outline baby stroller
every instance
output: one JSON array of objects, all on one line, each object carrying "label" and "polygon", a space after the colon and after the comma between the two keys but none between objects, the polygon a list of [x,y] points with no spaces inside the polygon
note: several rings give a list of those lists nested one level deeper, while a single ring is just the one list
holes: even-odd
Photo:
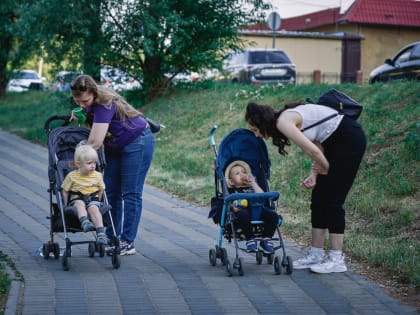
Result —
[{"label": "baby stroller", "polygon": [[[211,201],[211,208],[209,216],[215,223],[220,225],[218,244],[209,250],[209,260],[211,265],[215,266],[218,258],[225,267],[228,274],[231,277],[235,268],[239,275],[244,275],[243,262],[239,255],[239,250],[246,251],[245,246],[240,246],[241,241],[245,241],[239,230],[234,227],[235,217],[232,204],[235,200],[248,200],[248,209],[251,209],[251,225],[257,240],[261,240],[264,222],[260,220],[261,211],[276,211],[276,202],[280,196],[279,192],[270,192],[268,183],[271,163],[265,142],[246,129],[235,129],[222,139],[217,153],[214,135],[217,126],[213,126],[210,132],[210,142],[215,154],[214,170],[215,174],[215,195]],[[263,189],[265,193],[229,193],[224,173],[228,165],[235,160],[242,160],[249,165],[257,183]],[[286,255],[284,244],[279,228],[282,222],[282,217],[278,213],[278,223],[272,240],[275,244],[273,253],[268,254],[259,248],[255,253],[257,264],[261,264],[265,256],[268,264],[274,264],[275,274],[281,274],[283,267],[286,274],[291,274],[293,270],[293,263],[291,257]],[[235,249],[235,258],[232,263],[228,257],[227,251],[223,244],[223,239],[227,239],[229,243],[233,240]],[[281,257],[275,253],[279,249],[283,250]]]},{"label": "baby stroller", "polygon": [[[61,185],[66,175],[75,168],[71,164],[74,160],[74,152],[77,145],[83,140],[87,140],[89,135],[89,129],[73,126],[68,126],[70,116],[52,116],[45,121],[44,130],[48,137],[48,150],[49,158],[48,175],[49,179],[50,221],[50,241],[42,245],[42,254],[45,259],[49,259],[51,252],[56,260],[60,257],[60,248],[58,243],[54,241],[54,233],[64,232],[66,246],[62,256],[62,267],[66,272],[70,267],[71,246],[78,244],[88,244],[88,253],[90,257],[94,257],[95,253],[99,253],[100,258],[105,255],[105,245],[100,245],[96,244],[96,233],[95,240],[71,241],[68,232],[76,233],[82,231],[79,220],[76,215],[74,207],[64,205],[63,202]],[[110,211],[105,192],[100,211],[104,219],[104,224],[107,228],[112,227],[114,238],[115,249],[111,255],[113,268],[118,269],[120,266],[119,243],[112,220]],[[98,157],[97,170],[103,172],[105,165],[105,159],[103,149],[98,150]],[[57,125],[57,121],[61,122],[58,127],[51,129],[54,121]]]}]

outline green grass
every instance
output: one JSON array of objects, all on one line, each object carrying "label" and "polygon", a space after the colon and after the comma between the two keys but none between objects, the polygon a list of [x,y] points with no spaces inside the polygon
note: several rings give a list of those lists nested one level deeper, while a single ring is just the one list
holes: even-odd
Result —
[{"label": "green grass", "polygon": [[[363,124],[368,140],[368,148],[355,183],[346,201],[347,221],[345,251],[348,257],[365,262],[386,272],[396,281],[407,286],[420,286],[419,251],[420,201],[419,194],[420,172],[420,85],[416,82],[395,82],[391,84],[363,85],[350,84],[329,86],[320,84],[291,86],[280,89],[275,87],[220,85],[207,82],[199,84],[180,86],[170,91],[152,103],[142,107],[134,93],[126,94],[127,99],[153,119],[165,124],[167,128],[157,135],[157,145],[154,160],[146,182],[185,199],[204,206],[209,206],[210,199],[214,192],[213,155],[208,136],[211,126],[218,125],[215,135],[217,145],[227,133],[238,127],[246,127],[243,116],[246,104],[251,100],[280,107],[285,103],[310,98],[315,99],[328,88],[335,87],[350,95],[364,105],[364,110],[359,120]],[[268,146],[272,163],[270,188],[281,192],[279,210],[284,217],[283,232],[287,237],[306,244],[310,238],[309,211],[310,192],[300,188],[299,184],[309,171],[311,163],[297,147],[291,146],[287,157],[280,156],[269,141]],[[69,113],[71,106],[68,93],[34,92],[10,94],[6,100],[0,102],[0,127],[41,144],[46,145],[46,137],[43,128],[44,121],[51,115]]]}]

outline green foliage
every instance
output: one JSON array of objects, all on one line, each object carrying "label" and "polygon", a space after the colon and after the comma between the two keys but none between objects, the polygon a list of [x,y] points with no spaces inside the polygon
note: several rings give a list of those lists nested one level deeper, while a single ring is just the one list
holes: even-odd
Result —
[{"label": "green foliage", "polygon": [[[104,64],[120,68],[143,83],[143,93],[152,96],[160,93],[167,85],[165,74],[175,74],[188,71],[196,71],[203,68],[211,69],[220,66],[224,50],[239,48],[244,45],[237,35],[237,28],[243,25],[264,21],[265,12],[271,7],[262,0],[250,0],[245,7],[242,0],[199,1],[191,0],[129,1],[119,0],[86,0],[72,1],[52,0],[22,1],[22,6],[14,5],[19,14],[18,25],[22,40],[20,44],[29,55],[36,53],[44,58],[45,62],[53,64],[51,71],[64,70],[80,70],[99,79],[99,68]],[[0,13],[2,7],[17,2],[8,0],[0,5]]]},{"label": "green foliage", "polygon": [[[347,228],[345,242],[345,251],[349,257],[366,260],[393,275],[393,280],[412,285],[419,285],[419,245],[418,230],[420,223],[420,213],[419,182],[420,174],[419,144],[420,90],[417,82],[395,83],[389,84],[378,84],[366,86],[351,84],[333,86],[346,93],[364,105],[364,110],[359,120],[363,124],[368,140],[368,147],[359,172],[345,205],[347,216]],[[182,85],[169,89],[163,96],[144,106],[135,92],[126,92],[125,97],[148,116],[167,126],[156,137],[157,145],[154,159],[147,179],[148,183],[203,206],[209,206],[210,199],[214,192],[214,175],[213,171],[214,155],[209,142],[209,131],[214,124],[218,126],[215,135],[217,146],[227,133],[236,128],[245,127],[244,112],[247,103],[253,100],[280,108],[286,103],[303,100],[309,97],[315,99],[332,85],[291,85],[280,88],[272,86],[248,86],[208,82],[196,84]],[[290,146],[288,157],[280,156],[268,140],[268,148],[272,163],[270,188],[281,193],[279,209],[284,218],[283,231],[287,236],[304,243],[310,238],[310,191],[301,189],[299,185],[310,169],[310,160],[295,146]],[[0,102],[0,127],[46,145],[46,138],[42,131],[43,122],[52,114],[69,114],[71,106],[68,93],[35,92],[13,93],[6,101]]]}]

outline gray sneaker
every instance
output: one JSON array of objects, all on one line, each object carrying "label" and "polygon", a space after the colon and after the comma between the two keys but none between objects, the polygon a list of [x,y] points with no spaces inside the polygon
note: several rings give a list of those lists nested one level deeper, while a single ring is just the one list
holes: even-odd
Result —
[{"label": "gray sneaker", "polygon": [[90,220],[87,219],[85,220],[81,223],[81,227],[83,231],[83,232],[87,233],[85,232],[93,231],[95,230],[95,226],[93,224]]},{"label": "gray sneaker", "polygon": [[107,239],[106,234],[102,232],[98,233],[97,232],[96,244],[101,245],[106,245],[108,240]]},{"label": "gray sneaker", "polygon": [[304,257],[293,262],[293,269],[307,269],[314,265],[321,263],[324,259],[324,254],[322,253],[315,253],[311,251],[309,251]]},{"label": "gray sneaker", "polygon": [[136,252],[133,241],[130,243],[126,241],[121,241],[120,244],[120,254],[121,256],[128,255],[134,255]]}]

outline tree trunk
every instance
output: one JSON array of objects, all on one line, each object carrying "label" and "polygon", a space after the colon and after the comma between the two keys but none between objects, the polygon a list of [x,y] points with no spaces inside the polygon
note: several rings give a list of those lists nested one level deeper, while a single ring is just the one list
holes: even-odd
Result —
[{"label": "tree trunk", "polygon": [[92,76],[96,80],[94,81],[100,82],[101,55],[102,51],[103,43],[103,38],[101,29],[100,10],[100,0],[94,0],[96,1],[91,1],[89,5],[84,6],[84,16],[90,20],[89,30],[88,34],[84,40],[84,54],[83,58],[84,72]]}]

